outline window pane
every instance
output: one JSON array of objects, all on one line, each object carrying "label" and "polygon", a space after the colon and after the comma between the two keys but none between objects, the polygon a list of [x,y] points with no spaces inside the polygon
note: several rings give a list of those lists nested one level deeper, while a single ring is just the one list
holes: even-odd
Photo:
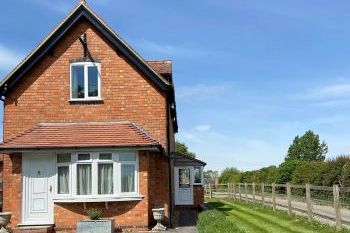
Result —
[{"label": "window pane", "polygon": [[135,192],[135,165],[123,164],[121,166],[121,174],[122,178],[121,183],[121,191],[124,192]]},{"label": "window pane", "polygon": [[98,167],[98,194],[113,194],[113,164],[99,164]]},{"label": "window pane", "polygon": [[194,183],[202,183],[202,169],[200,167],[196,167],[194,170]]},{"label": "window pane", "polygon": [[190,169],[188,168],[184,169],[179,169],[179,187],[181,188],[185,188],[190,187]]},{"label": "window pane", "polygon": [[78,154],[78,159],[79,161],[86,160],[90,160],[90,154]]},{"label": "window pane", "polygon": [[119,159],[121,161],[136,161],[136,155],[133,153],[129,153],[127,154],[120,154]]},{"label": "window pane", "polygon": [[58,167],[58,189],[57,193],[60,194],[69,194],[69,167],[67,166],[63,167]]},{"label": "window pane", "polygon": [[89,66],[88,69],[88,96],[90,97],[94,97],[98,96],[98,70],[97,66]]},{"label": "window pane", "polygon": [[72,93],[72,98],[83,98],[85,97],[84,92],[84,66],[72,66],[72,85],[71,89]]},{"label": "window pane", "polygon": [[91,164],[78,164],[77,167],[77,195],[87,195],[91,194],[92,179],[91,170]]},{"label": "window pane", "polygon": [[71,154],[69,153],[60,153],[62,154],[57,154],[57,163],[67,163],[71,162]]},{"label": "window pane", "polygon": [[99,159],[102,160],[112,160],[112,154],[110,153],[102,153],[99,155]]}]

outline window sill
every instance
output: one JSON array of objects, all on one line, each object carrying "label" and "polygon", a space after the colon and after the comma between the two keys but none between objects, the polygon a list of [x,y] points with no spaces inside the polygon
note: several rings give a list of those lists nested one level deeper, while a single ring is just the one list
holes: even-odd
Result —
[{"label": "window sill", "polygon": [[104,101],[100,98],[93,98],[89,99],[70,99],[69,102],[93,102]]},{"label": "window sill", "polygon": [[145,197],[141,195],[138,196],[119,197],[105,197],[97,198],[99,197],[89,198],[70,198],[72,197],[66,198],[55,198],[53,199],[54,203],[84,203],[103,202],[113,202],[132,201],[139,201],[143,199]]}]

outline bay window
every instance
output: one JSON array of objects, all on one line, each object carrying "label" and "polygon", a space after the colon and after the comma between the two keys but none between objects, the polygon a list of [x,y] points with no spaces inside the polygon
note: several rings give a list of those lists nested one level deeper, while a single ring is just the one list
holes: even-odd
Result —
[{"label": "bay window", "polygon": [[71,92],[70,96],[71,100],[89,100],[100,99],[100,63],[92,62],[77,62],[71,64],[71,69],[70,73],[71,79]]},{"label": "bay window", "polygon": [[102,196],[112,197],[125,196],[138,196],[138,157],[137,152],[125,151],[127,152],[111,152],[71,153],[61,153],[57,154],[57,161],[56,166],[57,170],[56,179],[56,198],[94,198]]}]

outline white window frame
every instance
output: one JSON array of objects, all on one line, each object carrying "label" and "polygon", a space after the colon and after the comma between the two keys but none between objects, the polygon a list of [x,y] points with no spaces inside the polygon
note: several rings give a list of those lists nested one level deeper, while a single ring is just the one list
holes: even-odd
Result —
[{"label": "white window frame", "polygon": [[[119,172],[118,174],[120,178],[119,190],[118,190],[121,196],[130,196],[137,195],[138,193],[139,181],[138,176],[139,166],[138,168],[139,162],[138,156],[136,153],[136,161],[120,161],[119,159]],[[135,165],[135,172],[136,170],[134,179],[135,191],[133,192],[122,192],[121,189],[122,186],[121,181],[122,183],[121,176],[122,178],[121,171],[121,166],[124,164],[129,165],[127,164],[134,165]],[[133,155],[132,153],[128,152],[123,152],[119,154],[128,155]]]},{"label": "white window frame", "polygon": [[[70,101],[84,101],[101,100],[101,64],[97,62],[76,62],[70,64]],[[74,66],[83,66],[84,68],[84,98],[73,98],[72,94],[72,77],[73,79],[72,72],[73,74],[72,70]],[[89,97],[88,94],[88,67],[97,67],[98,73],[98,94],[97,96]]]},{"label": "white window frame", "polygon": [[[193,169],[193,184],[196,185],[204,185],[204,171],[203,166],[194,166]],[[196,183],[195,180],[195,171],[196,169],[200,169],[201,181],[200,183]]]},{"label": "white window frame", "polygon": [[[60,197],[67,197],[71,196],[72,192],[72,154],[70,153],[56,153],[56,157],[55,159],[56,163],[55,170],[54,192],[55,196]],[[58,168],[61,167],[67,167],[68,165],[69,175],[69,184],[68,189],[69,187],[69,192],[66,194],[59,194],[58,191]],[[70,162],[59,162],[58,163],[57,158],[59,154],[70,154],[71,157]]]},{"label": "white window frame", "polygon": [[[57,163],[57,154],[61,154],[56,152],[56,162],[55,167],[56,167],[54,192],[55,196],[54,199],[69,199],[71,198],[75,200],[82,199],[97,199],[127,197],[139,197],[139,156],[138,151],[92,151],[79,151],[75,152],[70,152],[71,156],[71,163]],[[92,188],[91,195],[77,195],[77,164],[91,164],[92,168]],[[98,194],[98,164],[113,164],[113,194]],[[135,192],[121,192],[121,164],[135,164]],[[58,166],[69,166],[69,194],[58,194]],[[135,155],[137,161],[119,161],[119,154],[126,154]],[[112,154],[112,160],[100,160],[98,156],[102,153],[108,153]],[[78,160],[78,154],[90,154],[90,160]]]}]

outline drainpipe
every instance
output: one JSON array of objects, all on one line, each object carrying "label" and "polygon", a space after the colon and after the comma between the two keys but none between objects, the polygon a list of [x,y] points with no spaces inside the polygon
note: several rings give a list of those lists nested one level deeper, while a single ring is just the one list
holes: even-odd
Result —
[{"label": "drainpipe", "polygon": [[[7,93],[8,89],[7,83],[6,85],[5,83],[4,88],[1,92],[0,95],[0,101],[4,102],[3,103],[3,113],[5,113],[5,94]],[[4,140],[4,135],[5,137],[4,130],[5,114],[3,114],[3,123],[2,121],[3,128],[2,126],[3,132],[2,131],[3,136],[3,142]]]},{"label": "drainpipe", "polygon": [[167,147],[168,157],[168,161],[169,167],[168,165],[169,181],[169,223],[170,228],[173,224],[173,201],[172,196],[173,192],[172,183],[172,157],[170,147],[170,128],[169,126],[170,118],[169,114],[170,116],[169,110],[170,112],[169,106],[170,108],[169,99],[169,90],[167,93],[167,98],[166,102],[167,106],[167,118],[166,116],[167,124]]}]

